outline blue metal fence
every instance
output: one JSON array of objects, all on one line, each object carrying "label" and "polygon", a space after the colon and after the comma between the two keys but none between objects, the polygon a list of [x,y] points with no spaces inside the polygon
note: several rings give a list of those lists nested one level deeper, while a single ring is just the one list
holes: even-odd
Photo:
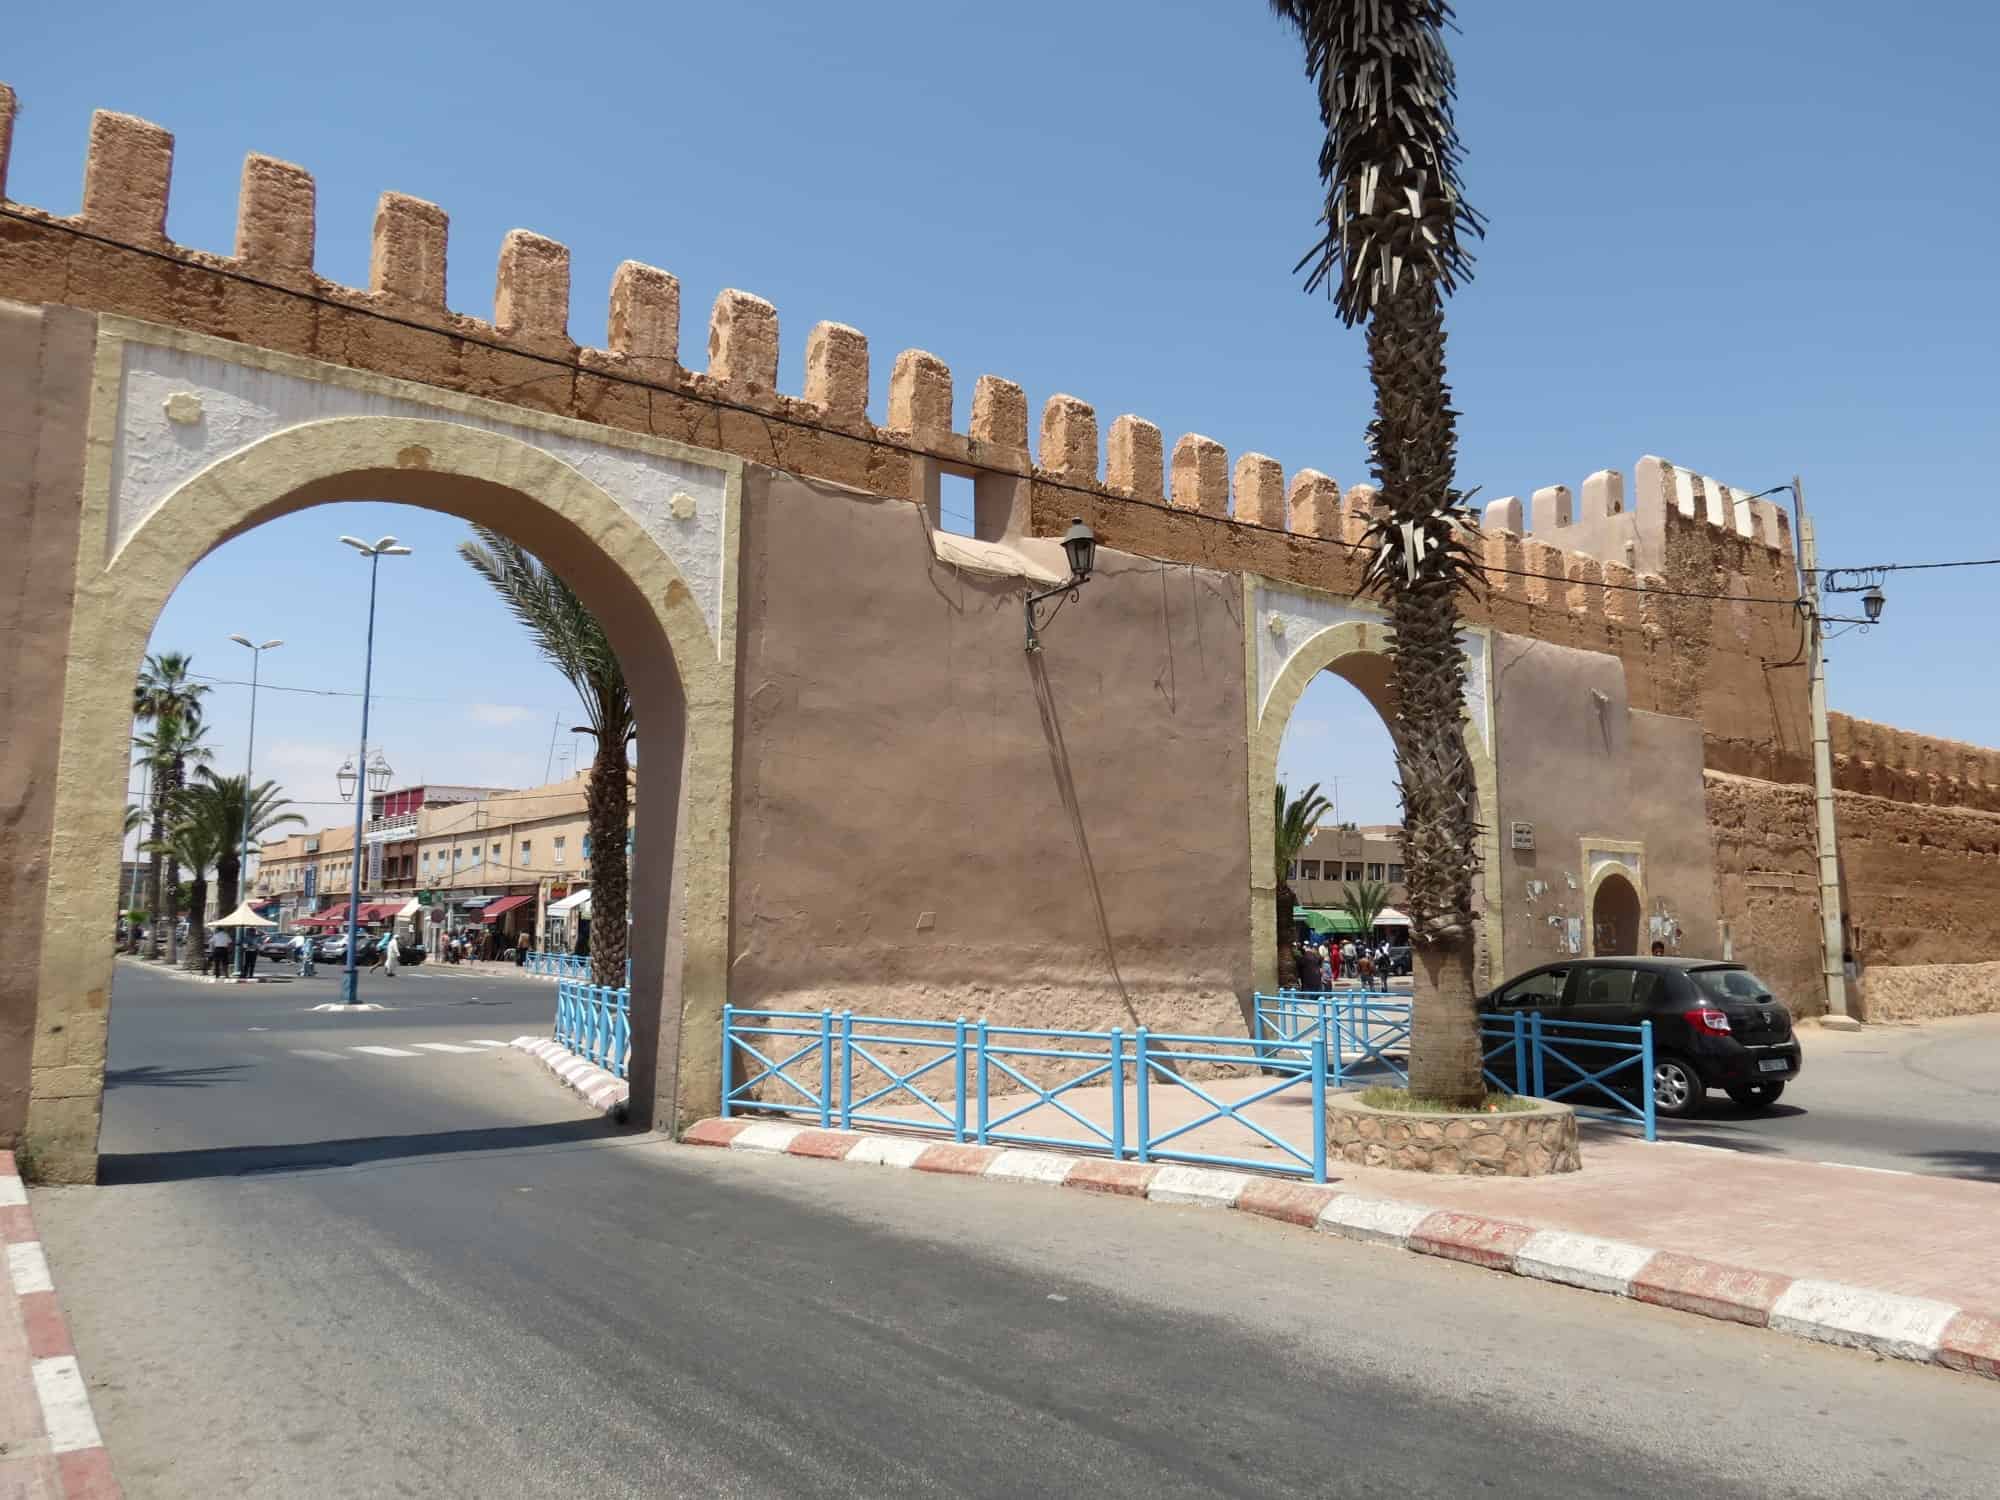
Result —
[{"label": "blue metal fence", "polygon": [[[1326,1181],[1325,1097],[1329,1054],[1323,1038],[1307,1038],[1280,1057],[1251,1039],[1117,1030],[1102,1032],[994,1026],[986,1022],[897,1020],[831,1012],[754,1010],[724,1007],[724,1117],[750,1110],[804,1117],[828,1128],[875,1124],[940,1134],[961,1143],[1051,1146],[1109,1154],[1115,1159],[1248,1167]],[[1193,1130],[1230,1120],[1274,1148],[1277,1160],[1192,1151],[1184,1140]],[[1291,1092],[1310,1104],[1310,1143],[1293,1142],[1244,1113],[1248,1108]],[[1237,1068],[1277,1074],[1242,1099],[1224,1100],[1183,1071],[1195,1067]],[[1179,1124],[1154,1128],[1155,1100],[1159,1089],[1186,1091],[1202,1112]],[[1065,1097],[1080,1088],[1105,1086],[1112,1092],[1107,1122],[1092,1120]],[[1028,1117],[1046,1107],[1068,1122],[1031,1129]],[[1025,1103],[1003,1097],[996,1115],[995,1086],[1003,1096],[1025,1093]],[[1046,1086],[1030,1074],[1061,1072]],[[910,1107],[908,1115],[883,1112],[898,1103]]]},{"label": "blue metal fence", "polygon": [[[527,954],[523,967],[526,973],[538,977],[588,981],[592,975],[591,960],[587,955],[538,951]],[[625,984],[629,987],[631,980],[631,963],[628,957],[624,965]]]},{"label": "blue metal fence", "polygon": [[[1517,1012],[1481,1018],[1485,1078],[1493,1088],[1521,1095],[1566,1102],[1579,1110],[1596,1111],[1639,1122],[1648,1141],[1657,1140],[1653,1071],[1654,1052],[1651,1023],[1630,1026],[1576,1022]],[[1254,997],[1257,1036],[1268,1061],[1297,1061],[1298,1048],[1309,1040],[1325,1039],[1330,1075],[1337,1084],[1374,1071],[1407,1083],[1406,1059],[1411,1023],[1411,1002],[1407,997],[1364,991],[1282,992]]]},{"label": "blue metal fence", "polygon": [[629,988],[601,986],[567,978],[558,982],[554,1039],[574,1053],[620,1077],[626,1077],[631,1037]]},{"label": "blue metal fence", "polygon": [[[1255,1035],[1262,1042],[1271,1039],[1299,1045],[1320,1037],[1326,1041],[1330,1076],[1336,1084],[1346,1084],[1349,1075],[1380,1069],[1407,1083],[1406,1069],[1390,1053],[1407,1054],[1412,1012],[1406,993],[1354,989],[1335,991],[1280,991],[1276,996],[1260,994],[1253,996]],[[1264,1047],[1267,1061],[1276,1059],[1303,1060],[1296,1046]]]}]

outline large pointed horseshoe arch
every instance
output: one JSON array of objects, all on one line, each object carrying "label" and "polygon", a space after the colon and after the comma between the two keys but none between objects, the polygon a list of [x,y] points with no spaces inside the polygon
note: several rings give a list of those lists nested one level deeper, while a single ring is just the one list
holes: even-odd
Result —
[{"label": "large pointed horseshoe arch", "polygon": [[[1250,862],[1250,924],[1253,982],[1261,993],[1277,987],[1276,878],[1272,795],[1284,733],[1304,692],[1318,674],[1331,669],[1355,685],[1386,719],[1386,627],[1355,607],[1332,606],[1315,612],[1351,616],[1310,629],[1297,644],[1276,648],[1275,671],[1260,671],[1260,653],[1274,653],[1273,643],[1258,638],[1260,620],[1273,623],[1269,633],[1276,638],[1288,622],[1269,610],[1268,589],[1246,580],[1246,698],[1250,752],[1247,758]],[[1490,895],[1499,865],[1497,781],[1489,725],[1481,713],[1468,712],[1465,727],[1479,802],[1484,877],[1474,899],[1480,915],[1479,949],[1483,984],[1495,983],[1505,975],[1502,925]],[[1484,633],[1467,630],[1465,636],[1484,658]]]},{"label": "large pointed horseshoe arch", "polygon": [[[134,523],[116,518],[117,344],[101,344],[80,538],[39,972],[35,1041],[24,1142],[46,1180],[93,1181],[102,1098],[106,1015],[115,958],[105,937],[115,926],[133,683],[152,629],[174,588],[208,552],[264,521],[332,500],[379,499],[448,512],[508,534],[548,562],[599,615],[627,671],[640,728],[635,834],[631,1084],[633,1117],[670,1130],[713,1110],[720,1091],[719,1034],[726,972],[734,696],[733,585],[741,470],[739,460],[701,452],[700,460],[729,476],[718,534],[722,585],[715,632],[681,570],[628,505],[533,441],[536,427],[575,441],[602,441],[605,430],[390,381],[379,385],[421,392],[426,404],[465,409],[467,419],[360,415],[301,422],[249,443],[188,477]],[[624,446],[698,453],[618,435]],[[504,409],[508,431],[497,431],[487,411]]]}]

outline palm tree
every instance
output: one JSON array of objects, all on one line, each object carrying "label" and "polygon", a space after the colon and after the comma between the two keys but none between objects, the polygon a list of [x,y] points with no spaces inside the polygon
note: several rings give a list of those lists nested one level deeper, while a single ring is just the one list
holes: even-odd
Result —
[{"label": "palm tree", "polygon": [[203,967],[206,948],[205,916],[207,903],[207,871],[216,863],[224,847],[226,831],[211,800],[198,796],[192,787],[181,797],[175,819],[157,848],[188,869],[191,880],[189,913],[190,935],[184,966],[197,971]]},{"label": "palm tree", "polygon": [[[215,860],[219,911],[233,912],[241,899],[238,888],[242,872],[243,828],[246,803],[244,775],[219,775],[205,765],[196,772],[197,780],[184,797],[190,808],[199,806],[221,831],[221,842]],[[276,782],[268,781],[256,785],[249,793],[249,843],[257,847],[267,833],[289,824],[304,824],[306,818],[294,811],[283,811],[293,804],[280,794]]]},{"label": "palm tree", "polygon": [[153,958],[161,958],[163,944],[170,938],[177,920],[179,861],[167,832],[179,812],[189,766],[207,763],[212,753],[204,741],[205,731],[197,704],[191,704],[179,712],[155,719],[151,732],[135,736],[135,744],[152,769],[154,795],[151,880],[154,898]]},{"label": "palm tree", "polygon": [[1371,935],[1379,916],[1388,906],[1388,886],[1381,882],[1365,880],[1357,883],[1344,884],[1339,909],[1355,924],[1358,937]]},{"label": "palm tree", "polygon": [[1288,799],[1286,785],[1280,781],[1275,788],[1275,833],[1277,904],[1278,967],[1280,988],[1290,987],[1297,981],[1292,952],[1296,894],[1288,882],[1291,868],[1325,813],[1331,810],[1331,801],[1319,793],[1319,783],[1312,784],[1297,799]]},{"label": "palm tree", "polygon": [[636,720],[623,670],[600,624],[568,585],[519,545],[487,527],[473,527],[477,540],[460,543],[460,556],[490,584],[535,641],[544,656],[570,681],[583,706],[596,747],[586,791],[590,853],[591,951],[593,982],[620,987],[625,981],[629,876],[626,844],[631,802],[629,744],[636,735]]},{"label": "palm tree", "polygon": [[[135,736],[152,772],[150,862],[148,877],[148,905],[152,915],[153,957],[159,958],[175,923],[170,912],[162,930],[161,913],[174,903],[170,899],[176,880],[164,878],[163,862],[172,860],[165,844],[169,804],[185,779],[188,746],[198,741],[202,699],[209,688],[192,680],[190,655],[179,652],[149,653],[134,685],[134,716],[138,724],[153,726],[154,736]],[[168,725],[181,725],[181,732],[168,732]],[[190,724],[196,732],[190,737],[184,732]],[[156,742],[149,751],[145,742],[150,738]]]},{"label": "palm tree", "polygon": [[1391,726],[1404,813],[1404,858],[1415,960],[1410,1093],[1451,1106],[1473,1106],[1484,1096],[1473,984],[1474,924],[1472,889],[1478,866],[1475,780],[1463,730],[1464,664],[1459,641],[1459,594],[1479,586],[1476,532],[1455,478],[1455,417],[1446,380],[1443,299],[1470,275],[1471,257],[1460,241],[1484,229],[1459,186],[1460,145],[1452,118],[1456,78],[1442,35],[1454,17],[1448,0],[1272,0],[1273,9],[1298,29],[1324,128],[1317,163],[1324,192],[1323,235],[1301,261],[1308,291],[1325,288],[1345,325],[1365,324],[1376,411],[1368,430],[1371,464],[1385,504],[1368,531],[1373,550],[1363,587],[1384,599],[1389,617],[1390,687],[1396,710]]}]

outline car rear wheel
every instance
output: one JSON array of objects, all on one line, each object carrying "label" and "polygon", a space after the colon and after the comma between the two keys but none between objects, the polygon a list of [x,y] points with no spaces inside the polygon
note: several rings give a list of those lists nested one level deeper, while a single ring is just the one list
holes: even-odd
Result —
[{"label": "car rear wheel", "polygon": [[1752,1111],[1760,1111],[1775,1103],[1784,1091],[1785,1084],[1782,1080],[1728,1086],[1727,1091],[1730,1098],[1742,1108]]},{"label": "car rear wheel", "polygon": [[1699,1116],[1704,1106],[1706,1090],[1699,1073],[1690,1062],[1678,1056],[1667,1055],[1656,1058],[1654,1066],[1655,1111],[1658,1115],[1670,1118],[1689,1119]]}]

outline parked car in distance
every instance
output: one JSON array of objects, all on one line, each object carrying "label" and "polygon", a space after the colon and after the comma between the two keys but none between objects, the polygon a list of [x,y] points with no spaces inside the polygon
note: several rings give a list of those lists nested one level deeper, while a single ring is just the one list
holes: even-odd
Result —
[{"label": "parked car in distance", "polygon": [[[1510,979],[1481,1000],[1480,1012],[1491,1017],[1539,1011],[1547,1020],[1630,1026],[1649,1020],[1653,1027],[1655,1109],[1662,1116],[1693,1119],[1704,1110],[1707,1090],[1719,1087],[1744,1109],[1761,1110],[1772,1105],[1802,1068],[1802,1053],[1793,1031],[1791,1014],[1762,980],[1741,964],[1709,960],[1625,956],[1574,960],[1546,965]],[[1549,1046],[1594,1073],[1611,1061],[1611,1053],[1580,1046],[1565,1054],[1560,1037],[1550,1037]]]},{"label": "parked car in distance", "polygon": [[292,946],[293,937],[267,932],[259,941],[257,950],[259,959],[266,962],[291,961],[296,957]]},{"label": "parked car in distance", "polygon": [[1409,945],[1391,945],[1385,952],[1386,973],[1390,976],[1407,976],[1411,974],[1413,958],[1412,949]]}]

